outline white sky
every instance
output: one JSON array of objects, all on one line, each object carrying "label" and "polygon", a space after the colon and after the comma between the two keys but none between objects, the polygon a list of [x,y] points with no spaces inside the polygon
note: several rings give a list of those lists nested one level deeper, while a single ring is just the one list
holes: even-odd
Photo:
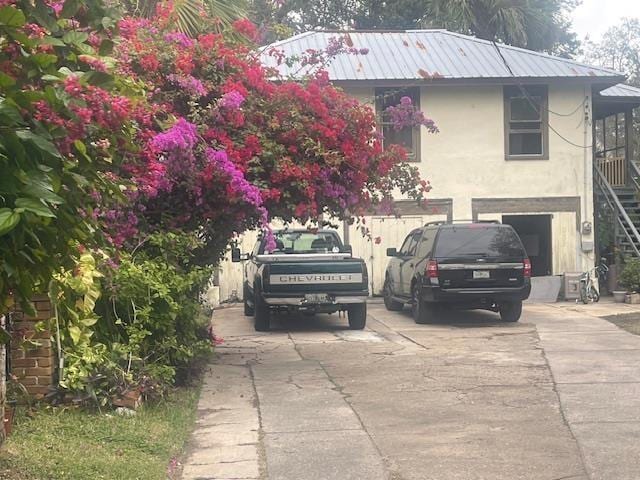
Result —
[{"label": "white sky", "polygon": [[575,9],[572,16],[574,30],[578,35],[579,40],[583,40],[588,34],[592,41],[597,41],[608,28],[617,24],[622,17],[636,17],[640,18],[640,0],[582,0],[582,4]]}]

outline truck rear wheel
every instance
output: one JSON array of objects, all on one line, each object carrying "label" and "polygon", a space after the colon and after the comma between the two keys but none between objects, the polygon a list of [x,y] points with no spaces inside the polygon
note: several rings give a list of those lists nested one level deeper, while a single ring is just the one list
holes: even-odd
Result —
[{"label": "truck rear wheel", "polygon": [[500,305],[499,310],[500,315],[502,320],[508,322],[517,322],[520,318],[522,311],[522,301],[514,301],[512,302],[507,302]]},{"label": "truck rear wheel", "polygon": [[256,331],[264,332],[269,331],[270,327],[270,311],[268,306],[261,297],[261,293],[254,288],[254,308],[255,312],[254,321],[254,327]]},{"label": "truck rear wheel", "polygon": [[348,314],[349,327],[353,330],[363,330],[366,324],[367,308],[366,303],[350,305],[347,310]]},{"label": "truck rear wheel", "polygon": [[254,306],[253,306],[248,303],[249,297],[249,291],[246,285],[246,283],[243,287],[243,293],[244,315],[247,316],[253,316],[255,312]]}]

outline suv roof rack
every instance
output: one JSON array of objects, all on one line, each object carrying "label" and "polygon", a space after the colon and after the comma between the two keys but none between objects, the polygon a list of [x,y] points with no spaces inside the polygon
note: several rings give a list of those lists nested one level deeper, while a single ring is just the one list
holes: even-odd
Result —
[{"label": "suv roof rack", "polygon": [[433,221],[426,223],[425,226],[431,226],[448,224],[463,223],[471,223],[500,224],[501,222],[497,220],[472,220],[462,219],[460,220],[455,220],[449,221],[445,220]]}]

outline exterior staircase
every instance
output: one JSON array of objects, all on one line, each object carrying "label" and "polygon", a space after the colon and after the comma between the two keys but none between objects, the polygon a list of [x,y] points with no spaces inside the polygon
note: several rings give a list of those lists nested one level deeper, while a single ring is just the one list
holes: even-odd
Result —
[{"label": "exterior staircase", "polygon": [[625,256],[636,256],[639,249],[640,251],[640,244],[634,237],[632,226],[640,233],[640,200],[639,192],[631,188],[615,188],[614,191],[630,221],[630,224],[627,224],[622,217],[622,213],[618,212],[619,221],[623,224],[624,232],[620,231],[616,232],[616,243],[621,252]]},{"label": "exterior staircase", "polygon": [[628,162],[628,172],[626,172],[624,186],[619,180],[620,174],[613,178],[606,169],[595,167],[594,172],[594,181],[596,200],[598,206],[600,217],[609,219],[613,232],[613,240],[618,250],[625,256],[640,257],[640,169],[632,162]]}]

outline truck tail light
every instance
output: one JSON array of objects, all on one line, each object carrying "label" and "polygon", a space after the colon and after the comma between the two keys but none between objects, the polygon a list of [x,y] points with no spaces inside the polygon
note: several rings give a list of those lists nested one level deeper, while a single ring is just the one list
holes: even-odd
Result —
[{"label": "truck tail light", "polygon": [[523,267],[524,267],[523,273],[525,278],[529,278],[531,277],[532,269],[530,259],[526,258],[523,263]]},{"label": "truck tail light", "polygon": [[437,261],[433,260],[429,260],[426,267],[426,274],[427,278],[438,278],[438,266]]}]

